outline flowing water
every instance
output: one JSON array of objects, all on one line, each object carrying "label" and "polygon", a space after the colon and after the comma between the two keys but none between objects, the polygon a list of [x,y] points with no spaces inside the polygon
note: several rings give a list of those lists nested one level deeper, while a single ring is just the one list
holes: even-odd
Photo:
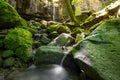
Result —
[{"label": "flowing water", "polygon": [[42,66],[39,68],[28,70],[17,75],[12,79],[10,80],[73,80],[71,79],[70,78],[67,71],[62,67],[58,65],[48,65],[46,66]]}]

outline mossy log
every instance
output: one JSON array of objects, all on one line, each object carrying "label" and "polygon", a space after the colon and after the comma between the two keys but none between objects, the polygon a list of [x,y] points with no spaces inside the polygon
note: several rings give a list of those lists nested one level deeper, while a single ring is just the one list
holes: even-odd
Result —
[{"label": "mossy log", "polygon": [[115,1],[114,3],[112,3],[103,9],[97,12],[96,12],[86,19],[85,22],[80,25],[81,27],[87,30],[91,29],[92,26],[98,23],[103,20],[111,18],[111,16],[116,17],[118,17],[118,13],[120,6],[120,1],[119,0]]}]

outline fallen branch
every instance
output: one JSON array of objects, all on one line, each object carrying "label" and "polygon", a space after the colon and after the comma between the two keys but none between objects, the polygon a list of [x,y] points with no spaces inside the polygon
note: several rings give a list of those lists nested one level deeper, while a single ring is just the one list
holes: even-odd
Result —
[{"label": "fallen branch", "polygon": [[81,27],[88,30],[94,25],[97,23],[98,23],[103,20],[108,19],[110,19],[111,16],[118,17],[118,12],[120,8],[120,0],[115,1],[114,3],[112,3],[103,9],[93,14],[85,20],[85,22],[80,25]]}]

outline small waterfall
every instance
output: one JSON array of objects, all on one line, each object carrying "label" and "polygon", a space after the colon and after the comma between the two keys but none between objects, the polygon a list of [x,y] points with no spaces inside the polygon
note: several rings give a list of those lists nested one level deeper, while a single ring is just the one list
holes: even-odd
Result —
[{"label": "small waterfall", "polygon": [[58,16],[57,17],[58,11],[57,12],[58,6],[58,0],[53,0],[53,6],[52,13],[52,17],[53,21],[57,21],[56,20]]},{"label": "small waterfall", "polygon": [[69,52],[66,48],[67,47],[63,46],[63,51],[64,55],[60,63],[60,66],[63,66],[64,61],[67,56]]}]

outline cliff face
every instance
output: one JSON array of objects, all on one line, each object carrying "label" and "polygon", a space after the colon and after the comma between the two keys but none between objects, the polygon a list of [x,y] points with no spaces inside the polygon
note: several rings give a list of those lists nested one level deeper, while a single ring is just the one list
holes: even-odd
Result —
[{"label": "cliff face", "polygon": [[[58,18],[62,17],[61,18],[65,16],[68,16],[66,12],[67,11],[63,9],[67,8],[62,6],[64,6],[64,2],[63,1],[65,0],[59,0],[59,2],[57,2],[58,5],[56,9],[57,13],[55,13],[56,16],[54,16],[54,12],[55,12],[54,9],[54,4],[52,4],[52,0],[5,0],[15,7],[19,14],[26,19],[30,20],[32,18],[37,18],[43,20],[41,19],[48,20],[53,20],[53,18]],[[81,10],[87,10],[91,9],[95,10],[99,10],[104,6],[110,3],[111,2],[116,1],[114,0],[83,0],[82,3],[78,4],[80,3],[73,5],[76,6],[74,5],[79,5],[81,8]]]},{"label": "cliff face", "polygon": [[32,18],[36,17],[40,18],[44,17],[45,18],[49,18],[51,15],[51,13],[48,14],[48,13],[50,10],[50,4],[48,4],[44,1],[46,0],[5,0],[8,2],[13,6],[15,7],[19,14],[21,14],[24,18],[29,19],[30,17],[34,17]]}]

